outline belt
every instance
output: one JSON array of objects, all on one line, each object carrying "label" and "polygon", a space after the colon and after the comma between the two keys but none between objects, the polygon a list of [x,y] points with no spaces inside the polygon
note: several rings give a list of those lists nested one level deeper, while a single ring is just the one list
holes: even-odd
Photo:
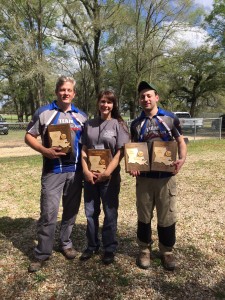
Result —
[{"label": "belt", "polygon": [[154,178],[159,178],[157,179],[163,178],[167,178],[173,176],[175,176],[170,172],[163,172],[157,171],[154,171],[150,172],[141,172],[139,176],[139,177]]}]

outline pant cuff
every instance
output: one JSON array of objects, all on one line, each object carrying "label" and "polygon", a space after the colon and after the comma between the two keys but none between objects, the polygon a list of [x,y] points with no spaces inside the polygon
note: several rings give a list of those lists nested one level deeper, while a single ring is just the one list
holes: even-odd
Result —
[{"label": "pant cuff", "polygon": [[169,247],[165,246],[161,243],[159,243],[159,247],[160,253],[164,255],[167,254],[172,254],[173,248],[174,247]]}]

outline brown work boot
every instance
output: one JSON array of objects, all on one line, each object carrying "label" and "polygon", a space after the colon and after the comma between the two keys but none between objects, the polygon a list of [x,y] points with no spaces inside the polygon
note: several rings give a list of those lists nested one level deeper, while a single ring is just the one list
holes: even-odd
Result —
[{"label": "brown work boot", "polygon": [[36,259],[34,259],[30,264],[28,268],[28,272],[32,272],[30,273],[36,272],[40,270],[44,264],[44,260]]},{"label": "brown work boot", "polygon": [[64,256],[68,259],[74,259],[76,255],[77,254],[75,249],[73,248],[69,248],[65,249],[62,249],[61,251]]},{"label": "brown work boot", "polygon": [[150,251],[148,251],[140,250],[140,251],[136,260],[136,262],[137,266],[138,266],[143,269],[146,269],[150,267]]},{"label": "brown work boot", "polygon": [[175,269],[176,265],[174,256],[171,252],[170,254],[162,254],[161,259],[163,267],[167,270],[172,271]]}]

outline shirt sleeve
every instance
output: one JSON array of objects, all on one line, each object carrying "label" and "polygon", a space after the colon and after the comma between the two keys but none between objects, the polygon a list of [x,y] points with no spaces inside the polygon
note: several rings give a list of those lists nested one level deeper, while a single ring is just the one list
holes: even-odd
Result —
[{"label": "shirt sleeve", "polygon": [[40,128],[41,128],[40,123],[40,117],[39,119],[40,113],[38,108],[34,114],[32,119],[28,125],[26,131],[31,134],[35,136],[37,136],[41,135],[41,131]]},{"label": "shirt sleeve", "polygon": [[135,130],[134,124],[132,121],[130,128],[131,142],[138,142],[138,139],[137,134]]},{"label": "shirt sleeve", "polygon": [[123,123],[119,123],[118,130],[117,145],[117,149],[119,149],[125,146],[124,145],[124,144],[129,142],[130,138],[127,126]]},{"label": "shirt sleeve", "polygon": [[88,122],[86,122],[84,126],[83,132],[81,138],[81,144],[87,146],[87,134]]},{"label": "shirt sleeve", "polygon": [[172,133],[175,138],[178,137],[183,134],[182,131],[182,130],[179,118],[175,115],[174,118],[174,122],[173,126],[174,125],[172,129]]}]

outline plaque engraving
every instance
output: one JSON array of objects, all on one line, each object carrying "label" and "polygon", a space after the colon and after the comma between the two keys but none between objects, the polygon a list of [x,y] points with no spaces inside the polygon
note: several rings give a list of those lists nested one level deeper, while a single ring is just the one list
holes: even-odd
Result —
[{"label": "plaque engraving", "polygon": [[67,153],[71,152],[72,148],[71,143],[71,134],[70,125],[68,124],[57,124],[55,125],[49,125],[48,127],[48,131],[50,147],[59,147],[61,148],[61,152]]},{"label": "plaque engraving", "polygon": [[88,149],[87,151],[88,163],[88,167],[90,171],[95,172],[102,173],[105,171],[112,159],[112,157],[110,149]]},{"label": "plaque engraving", "polygon": [[126,143],[125,146],[125,156],[124,154],[125,162],[125,168],[126,172],[135,171],[142,171],[146,172],[150,171],[149,156],[148,148],[147,143],[143,142],[139,142],[141,143]]},{"label": "plaque engraving", "polygon": [[176,160],[177,152],[177,143],[174,141],[167,141],[169,142],[161,141],[154,141],[153,144],[152,154],[151,167],[151,171],[172,172],[175,170],[175,167],[170,164]]}]

